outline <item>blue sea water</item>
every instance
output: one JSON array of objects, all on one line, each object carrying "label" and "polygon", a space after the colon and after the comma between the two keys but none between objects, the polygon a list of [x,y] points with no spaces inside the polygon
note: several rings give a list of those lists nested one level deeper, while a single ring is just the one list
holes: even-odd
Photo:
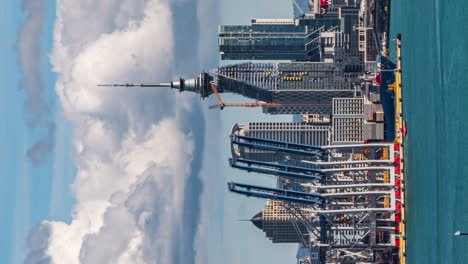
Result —
[{"label": "blue sea water", "polygon": [[468,45],[468,0],[392,0],[391,34],[402,33],[402,46],[404,110],[408,125],[408,132],[406,160],[407,190],[407,221],[408,263],[468,263],[468,236],[452,236],[456,230],[468,231]]}]

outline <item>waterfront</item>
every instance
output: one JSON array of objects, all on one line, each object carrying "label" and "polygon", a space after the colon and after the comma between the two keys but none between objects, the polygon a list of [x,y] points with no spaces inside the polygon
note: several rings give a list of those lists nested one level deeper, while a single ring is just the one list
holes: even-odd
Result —
[{"label": "waterfront", "polygon": [[468,127],[468,105],[463,101],[468,95],[466,86],[468,79],[464,71],[468,69],[467,63],[468,55],[466,48],[468,44],[467,27],[460,24],[467,19],[468,2],[427,1],[416,0],[411,2],[392,1],[392,36],[401,31],[403,38],[403,87],[405,114],[408,124],[406,171],[407,205],[407,234],[408,240],[407,249],[408,263],[466,263],[468,242],[466,238],[453,236],[455,230],[468,230],[468,205],[466,205],[466,184],[468,172],[468,161],[464,151],[468,146],[468,138],[466,134]]}]

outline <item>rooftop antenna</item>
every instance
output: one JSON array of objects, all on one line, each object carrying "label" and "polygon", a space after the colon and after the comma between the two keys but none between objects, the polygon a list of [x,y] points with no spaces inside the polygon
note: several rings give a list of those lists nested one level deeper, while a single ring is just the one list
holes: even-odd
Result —
[{"label": "rooftop antenna", "polygon": [[112,87],[172,87],[173,85],[172,81],[171,83],[154,83],[142,84],[144,83],[136,84],[132,84],[128,83],[124,84],[100,84],[97,86]]}]

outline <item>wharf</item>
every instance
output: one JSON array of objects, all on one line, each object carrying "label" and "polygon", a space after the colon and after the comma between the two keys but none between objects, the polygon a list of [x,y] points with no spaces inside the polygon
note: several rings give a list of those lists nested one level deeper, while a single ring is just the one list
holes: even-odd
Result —
[{"label": "wharf", "polygon": [[397,44],[396,53],[397,51],[396,61],[397,65],[395,73],[395,141],[400,147],[400,165],[401,171],[400,175],[401,183],[401,205],[402,205],[400,226],[399,230],[400,234],[399,241],[400,239],[400,264],[404,264],[407,263],[406,258],[406,205],[405,207],[406,199],[405,176],[405,147],[404,140],[405,142],[406,125],[404,120],[403,109],[402,79],[402,69],[401,46],[401,36],[402,35],[398,34],[397,39]]}]

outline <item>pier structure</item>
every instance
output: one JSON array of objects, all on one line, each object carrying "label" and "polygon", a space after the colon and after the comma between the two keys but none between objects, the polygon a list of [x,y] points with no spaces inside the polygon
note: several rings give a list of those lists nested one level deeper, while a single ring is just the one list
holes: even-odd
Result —
[{"label": "pier structure", "polygon": [[[234,125],[230,135],[232,156],[229,160],[231,167],[245,171],[273,175],[278,179],[278,188],[268,188],[245,184],[229,183],[229,191],[255,197],[283,201],[286,209],[293,215],[297,225],[302,225],[306,227],[309,240],[302,242],[303,246],[309,249],[322,259],[322,263],[335,263],[341,259],[352,259],[363,262],[380,258],[384,259],[398,254],[396,245],[399,238],[398,210],[397,205],[401,196],[398,187],[401,178],[395,169],[395,160],[400,153],[393,143],[376,143],[318,146],[253,137],[245,134],[240,125]],[[261,153],[275,156],[269,161],[254,160],[249,153]],[[313,194],[309,199],[306,194]],[[298,234],[301,238],[305,234]]]},{"label": "pier structure", "polygon": [[402,264],[407,263],[406,254],[406,224],[405,203],[406,199],[405,180],[405,139],[407,135],[407,130],[403,112],[402,72],[401,41],[401,34],[398,34],[396,40],[397,44],[396,51],[396,62],[395,81],[394,85],[395,89],[395,133],[396,137],[395,140],[400,150],[400,155],[399,162],[401,182],[401,192],[400,207],[403,207],[401,211],[401,219],[399,228],[400,232],[399,242],[400,252],[399,250],[400,262]]}]

